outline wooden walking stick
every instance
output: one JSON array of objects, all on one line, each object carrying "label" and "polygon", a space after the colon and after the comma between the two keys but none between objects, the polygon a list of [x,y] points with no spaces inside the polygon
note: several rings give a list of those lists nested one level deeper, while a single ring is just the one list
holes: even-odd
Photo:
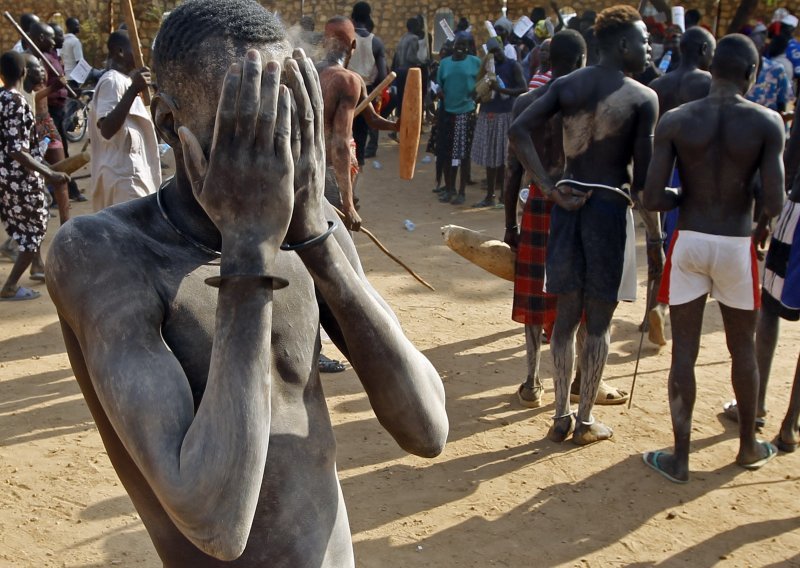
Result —
[{"label": "wooden walking stick", "polygon": [[[59,72],[44,55],[27,34],[22,29],[17,23],[9,12],[5,11],[3,16],[11,23],[23,40],[48,69],[53,75],[60,77],[64,77],[63,73]],[[77,95],[73,89],[66,84],[65,87],[72,97],[77,97]]]},{"label": "wooden walking stick", "polygon": [[[362,225],[359,231],[364,234],[386,255],[406,270],[413,278],[432,291],[436,289],[417,274],[413,270],[394,255],[382,244],[376,236]],[[334,206],[332,206],[341,219],[345,219],[344,213]]]},{"label": "wooden walking stick", "polygon": [[[139,68],[145,67],[144,59],[141,48],[141,44],[138,33],[138,29],[131,0],[121,0],[121,5],[131,44],[135,66]],[[150,106],[151,102],[150,86],[142,92],[143,101],[146,106]]]}]

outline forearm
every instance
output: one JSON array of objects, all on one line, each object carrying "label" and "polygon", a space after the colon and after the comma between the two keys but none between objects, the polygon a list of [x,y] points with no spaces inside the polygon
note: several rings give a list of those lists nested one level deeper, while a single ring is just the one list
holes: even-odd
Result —
[{"label": "forearm", "polygon": [[532,176],[534,182],[541,191],[548,197],[555,188],[554,181],[548,174],[542,163],[528,130],[525,125],[517,124],[513,124],[509,132],[509,141],[513,145],[515,154],[525,170]]},{"label": "forearm", "polygon": [[512,88],[508,88],[498,87],[497,90],[500,94],[511,96],[518,96],[523,94],[527,92],[527,87]]},{"label": "forearm", "polygon": [[354,210],[354,198],[352,184],[350,174],[350,161],[351,159],[349,146],[341,144],[335,144],[332,150],[332,154],[331,159],[336,180],[338,185],[342,200],[342,204],[345,211]]},{"label": "forearm", "polygon": [[133,104],[139,93],[130,87],[125,93],[120,101],[114,109],[104,118],[100,120],[100,131],[102,136],[107,140],[112,138],[123,126]]},{"label": "forearm", "polygon": [[438,374],[432,365],[410,342],[392,317],[368,291],[345,256],[335,239],[329,238],[322,244],[300,252],[300,256],[313,278],[316,286],[338,323],[349,352],[349,358],[363,385],[378,419],[403,449],[417,455],[432,457],[444,448],[448,427],[444,404],[444,390]]},{"label": "forearm", "polygon": [[504,198],[505,228],[514,227],[517,225],[517,203],[522,182],[523,172],[522,166],[512,151],[509,151],[507,160],[505,177]]},{"label": "forearm", "polygon": [[399,127],[399,122],[388,120],[379,115],[370,103],[364,111],[364,117],[369,127],[373,129],[385,131],[398,131]]},{"label": "forearm", "polygon": [[30,171],[38,173],[45,177],[51,176],[53,172],[45,163],[38,161],[30,154],[27,152],[22,151],[11,154],[11,158],[19,163],[24,168]]},{"label": "forearm", "polygon": [[267,455],[270,430],[272,297],[272,288],[253,280],[223,281],[219,290],[215,332],[207,385],[201,403],[181,445],[173,491],[176,497],[173,518],[183,533],[204,551],[216,557],[231,559],[237,557],[246,543],[258,501]]},{"label": "forearm", "polygon": [[680,196],[677,191],[672,188],[664,187],[660,189],[655,189],[649,188],[644,190],[642,196],[642,203],[646,210],[653,212],[664,212],[669,211],[679,206],[680,200]]},{"label": "forearm", "polygon": [[53,85],[47,86],[34,92],[34,100],[38,102],[43,98],[45,98],[53,92]]}]

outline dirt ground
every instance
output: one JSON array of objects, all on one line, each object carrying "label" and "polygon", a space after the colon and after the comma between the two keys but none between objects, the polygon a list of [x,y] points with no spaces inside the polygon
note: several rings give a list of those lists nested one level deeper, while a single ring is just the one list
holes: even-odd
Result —
[{"label": "dirt ground", "polygon": [[[721,417],[721,405],[731,397],[728,356],[718,308],[709,301],[697,371],[699,389],[693,431],[690,484],[672,485],[642,464],[642,451],[670,447],[672,439],[666,389],[671,346],[658,350],[645,340],[633,407],[596,407],[595,416],[615,428],[614,440],[579,449],[568,442],[560,446],[545,439],[552,412],[552,362],[548,351],[541,362],[548,405],[538,410],[521,409],[513,394],[526,373],[523,328],[510,320],[512,285],[469,264],[445,247],[439,231],[444,224],[459,224],[502,238],[503,211],[438,204],[433,195],[433,164],[420,163],[413,183],[397,179],[397,147],[388,142],[380,148],[381,170],[368,163],[360,187],[363,223],[434,286],[435,294],[420,286],[360,234],[354,237],[368,276],[393,307],[409,337],[432,360],[446,385],[450,440],[442,456],[429,461],[405,455],[378,424],[353,371],[322,376],[337,439],[340,478],[347,503],[357,563],[359,567],[614,566],[800,566],[800,455],[782,455],[760,471],[748,472],[733,463],[737,448],[736,425]],[[159,566],[159,562],[136,512],[117,479],[69,367],[55,311],[42,285],[33,284],[44,296],[36,301],[0,304],[0,566]],[[606,379],[629,391],[638,347],[643,304],[621,304],[614,319]],[[768,424],[763,437],[773,438],[785,409],[800,344],[800,326],[785,324],[779,343],[770,387]],[[645,280],[643,241],[639,238],[640,291]],[[480,185],[468,187],[468,204],[481,199]],[[89,204],[73,204],[73,215],[89,214]],[[6,278],[11,263],[0,261],[0,278]],[[404,218],[417,224],[413,233],[403,229]],[[339,355],[329,343],[324,352]]]}]

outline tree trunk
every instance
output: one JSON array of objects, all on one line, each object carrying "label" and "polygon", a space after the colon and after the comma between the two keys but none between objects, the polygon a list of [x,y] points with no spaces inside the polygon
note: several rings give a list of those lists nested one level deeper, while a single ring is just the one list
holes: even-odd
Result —
[{"label": "tree trunk", "polygon": [[758,7],[759,0],[741,0],[736,12],[727,29],[727,34],[738,32],[744,25],[746,25],[755,13]]}]

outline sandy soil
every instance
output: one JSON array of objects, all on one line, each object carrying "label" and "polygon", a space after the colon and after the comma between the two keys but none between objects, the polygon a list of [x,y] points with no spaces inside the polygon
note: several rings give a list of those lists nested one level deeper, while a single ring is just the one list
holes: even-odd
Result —
[{"label": "sandy soil", "polygon": [[[437,288],[433,294],[416,283],[359,234],[355,239],[369,278],[394,308],[408,335],[439,369],[446,388],[451,429],[448,447],[438,459],[424,460],[405,455],[379,425],[352,370],[323,378],[338,444],[340,478],[348,507],[357,563],[360,567],[613,566],[619,565],[754,566],[800,566],[799,455],[783,455],[758,472],[748,472],[733,464],[737,446],[736,426],[720,416],[721,404],[730,397],[729,362],[718,308],[709,301],[697,372],[699,389],[693,433],[692,482],[684,487],[670,484],[642,464],[641,451],[670,447],[672,437],[666,392],[671,347],[659,351],[645,341],[633,407],[597,407],[596,416],[616,428],[614,440],[579,449],[545,440],[552,413],[552,363],[548,352],[542,358],[548,405],[533,411],[519,407],[513,393],[525,375],[523,328],[510,320],[512,285],[481,271],[444,247],[439,227],[455,223],[502,237],[503,219],[501,210],[475,210],[440,204],[432,196],[433,164],[420,164],[414,182],[397,179],[396,147],[388,143],[379,150],[383,170],[368,164],[360,189],[363,223]],[[0,566],[159,566],[159,562],[139,518],[114,473],[70,369],[54,308],[40,285],[44,298],[0,307]],[[641,302],[620,306],[615,317],[606,376],[610,383],[629,390],[640,337],[636,329],[644,311]],[[786,324],[779,343],[770,390],[767,438],[774,436],[785,408],[800,343],[800,326]],[[468,188],[468,204],[481,199],[480,185]],[[639,240],[640,282],[645,281],[643,244]],[[88,204],[73,204],[73,215],[89,213]],[[11,264],[0,261],[0,277],[5,279]],[[404,218],[417,224],[413,233],[403,229]],[[325,353],[335,357],[337,351],[328,343]]]}]

